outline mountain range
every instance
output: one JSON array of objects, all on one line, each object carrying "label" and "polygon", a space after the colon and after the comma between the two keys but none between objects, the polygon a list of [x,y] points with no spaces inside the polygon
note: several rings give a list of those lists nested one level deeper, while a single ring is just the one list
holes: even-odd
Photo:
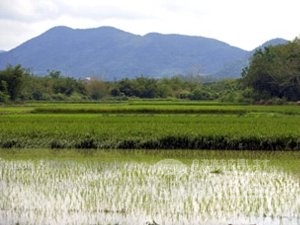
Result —
[{"label": "mountain range", "polygon": [[[133,34],[111,27],[104,27],[89,29],[73,29],[68,27],[61,26],[55,27],[36,37],[25,42],[12,50],[0,53],[0,69],[5,68],[9,64],[13,65],[20,64],[24,67],[29,69],[35,74],[42,75],[47,74],[49,70],[56,70],[60,71],[65,75],[76,77],[95,77],[107,80],[120,79],[126,77],[132,78],[141,75],[156,77],[160,77],[176,75],[200,75],[220,77],[239,77],[242,69],[245,65],[246,66],[253,52],[244,50],[230,45],[219,40],[197,36],[189,36],[185,35],[150,33],[143,36]],[[288,41],[278,38],[267,42],[261,46],[281,44]]]}]

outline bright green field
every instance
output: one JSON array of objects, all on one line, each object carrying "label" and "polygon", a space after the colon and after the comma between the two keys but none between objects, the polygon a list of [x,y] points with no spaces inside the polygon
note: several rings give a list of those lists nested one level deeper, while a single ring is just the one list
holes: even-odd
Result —
[{"label": "bright green field", "polygon": [[182,101],[150,100],[138,101],[130,100],[132,101],[113,102],[85,103],[31,103],[8,106],[0,106],[0,114],[8,114],[33,113],[31,112],[38,113],[134,113],[152,113],[159,114],[157,113],[179,114],[183,113],[188,114],[208,113],[217,114],[244,114],[252,112],[259,113],[277,113],[295,115],[300,115],[300,106],[294,105],[293,104],[289,105],[239,105],[225,104],[217,102],[203,101]]},{"label": "bright green field", "polygon": [[243,150],[247,149],[260,150],[300,150],[300,107],[296,105],[276,106],[255,106],[233,105],[223,105],[215,103],[193,102],[140,101],[136,102],[92,104],[31,104],[18,106],[0,107],[0,147],[5,148],[88,148],[157,149],[230,149]]}]

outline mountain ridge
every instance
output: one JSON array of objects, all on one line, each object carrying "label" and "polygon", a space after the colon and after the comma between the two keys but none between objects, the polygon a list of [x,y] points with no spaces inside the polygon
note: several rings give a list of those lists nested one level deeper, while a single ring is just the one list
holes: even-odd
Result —
[{"label": "mountain ridge", "polygon": [[174,34],[162,34],[153,32],[142,36],[129,33],[113,27],[106,26],[97,28],[81,29],[74,29],[64,26],[58,26],[50,29],[40,35],[29,40],[9,51],[0,53],[0,69],[5,67],[8,64],[21,64],[23,67],[31,69],[33,73],[41,75],[45,74],[50,70],[59,70],[64,74],[76,77],[81,77],[92,76],[107,80],[118,79],[126,77],[133,77],[141,75],[158,77],[169,76],[180,74],[187,75],[216,75],[222,77],[235,77],[239,76],[239,69],[251,55],[253,51],[247,51],[212,38]]}]

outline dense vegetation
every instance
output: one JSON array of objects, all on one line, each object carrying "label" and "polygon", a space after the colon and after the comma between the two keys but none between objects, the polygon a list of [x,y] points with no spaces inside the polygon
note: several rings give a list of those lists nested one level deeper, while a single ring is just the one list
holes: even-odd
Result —
[{"label": "dense vegetation", "polygon": [[273,150],[300,150],[300,144],[299,136],[300,130],[300,107],[296,105],[276,106],[258,106],[222,105],[214,103],[188,102],[131,101],[122,103],[82,104],[42,104],[38,103],[19,106],[2,107],[0,121],[0,148],[50,148],[105,149],[109,148],[130,149],[198,149]]},{"label": "dense vegetation", "polygon": [[300,39],[295,39],[294,41],[283,45],[272,46],[257,50],[250,63],[249,67],[245,68],[243,72],[243,83],[248,87],[252,88],[253,92],[253,98],[260,99],[280,98],[284,98],[290,101],[300,100]]},{"label": "dense vegetation", "polygon": [[186,77],[178,76],[170,78],[157,79],[141,76],[134,79],[123,79],[119,81],[109,82],[102,81],[90,78],[82,80],[77,80],[73,78],[62,76],[59,71],[50,71],[48,75],[41,77],[30,74],[30,71],[26,70],[19,65],[15,66],[9,66],[4,70],[0,72],[0,102],[19,101],[26,101],[30,100],[39,101],[87,101],[111,98],[118,100],[132,98],[174,98],[196,100],[209,100],[218,99],[232,101],[240,101],[245,100],[239,90],[239,82],[236,80],[227,80],[211,83],[203,83],[201,77]]}]

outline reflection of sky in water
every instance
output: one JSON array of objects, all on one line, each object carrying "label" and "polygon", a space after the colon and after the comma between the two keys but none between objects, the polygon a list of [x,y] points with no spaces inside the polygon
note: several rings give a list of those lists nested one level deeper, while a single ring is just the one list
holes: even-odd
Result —
[{"label": "reflection of sky in water", "polygon": [[238,224],[281,225],[300,225],[300,213],[299,184],[295,180],[292,175],[270,169],[261,171],[245,166],[238,169],[236,165],[225,165],[218,167],[206,165],[199,163],[188,166],[176,160],[163,160],[154,165],[133,162],[111,163],[76,163],[69,161],[41,160],[37,162],[31,161],[11,161],[1,160],[0,175],[0,221],[6,224],[39,224],[43,223],[56,224],[116,224],[144,224],[154,219],[158,224],[174,225],[181,224],[202,224],[211,225]]}]

